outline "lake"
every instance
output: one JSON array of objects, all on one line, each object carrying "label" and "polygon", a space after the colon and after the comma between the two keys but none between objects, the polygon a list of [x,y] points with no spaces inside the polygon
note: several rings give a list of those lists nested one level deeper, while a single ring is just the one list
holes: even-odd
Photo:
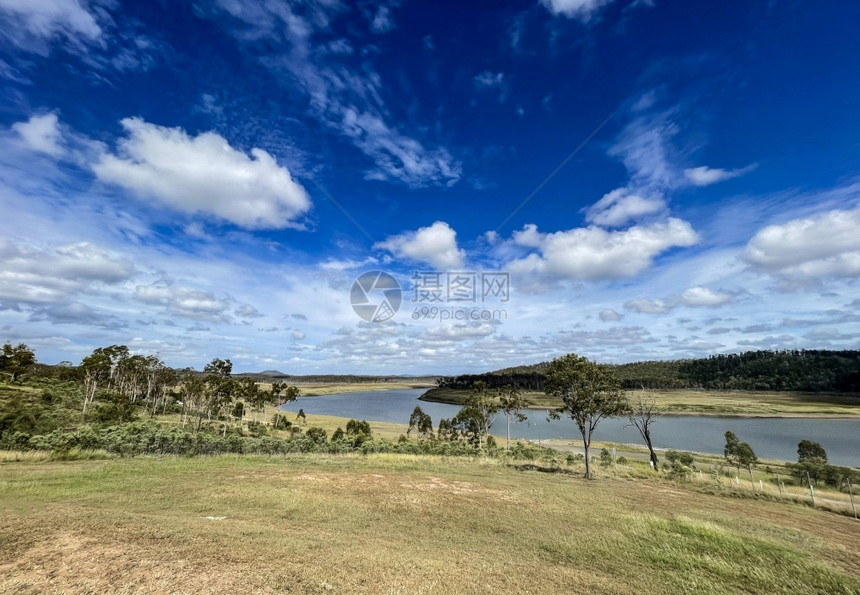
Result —
[{"label": "lake", "polygon": [[[725,443],[724,433],[729,430],[751,445],[758,457],[795,461],[798,442],[803,439],[819,442],[825,449],[831,464],[860,467],[860,420],[852,419],[699,417],[693,416],[663,416],[654,421],[652,434],[655,447],[721,454]],[[435,428],[440,418],[452,418],[461,409],[457,405],[417,401],[427,389],[403,389],[336,394],[317,397],[301,397],[283,407],[294,411],[302,408],[307,413],[337,416],[372,421],[382,421],[407,424],[411,413],[417,404],[431,417]],[[569,418],[551,422],[546,421],[546,411],[525,411],[528,421],[511,424],[511,437],[535,440],[555,438],[580,440],[579,432]],[[643,444],[636,428],[625,427],[627,420],[608,419],[601,422],[595,433],[595,440]],[[500,414],[492,428],[492,434],[505,436],[505,418]]]}]

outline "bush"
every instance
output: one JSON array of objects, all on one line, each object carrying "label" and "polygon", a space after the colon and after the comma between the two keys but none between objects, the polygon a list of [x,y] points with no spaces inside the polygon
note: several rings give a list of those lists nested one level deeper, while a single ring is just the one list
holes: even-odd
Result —
[{"label": "bush", "polygon": [[610,466],[613,462],[611,453],[606,448],[602,448],[600,455],[600,465],[604,467]]},{"label": "bush", "polygon": [[683,466],[693,469],[695,468],[694,461],[692,454],[688,452],[680,452],[673,450],[667,450],[665,457],[670,463],[678,463]]},{"label": "bush", "polygon": [[327,432],[323,428],[315,427],[310,427],[306,432],[306,437],[314,443],[318,445],[325,444],[327,440]]}]

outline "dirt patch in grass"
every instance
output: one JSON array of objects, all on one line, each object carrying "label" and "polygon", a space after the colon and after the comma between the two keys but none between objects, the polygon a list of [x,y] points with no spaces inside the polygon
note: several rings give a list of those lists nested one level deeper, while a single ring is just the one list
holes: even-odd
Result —
[{"label": "dirt patch in grass", "polygon": [[[92,593],[125,592],[169,593],[184,592],[242,592],[248,588],[248,575],[237,568],[203,568],[197,563],[186,560],[165,558],[156,552],[135,547],[127,543],[118,543],[62,531],[34,544],[14,560],[0,564],[0,591],[7,593]],[[257,585],[263,589],[256,592],[271,592],[264,585]]]}]

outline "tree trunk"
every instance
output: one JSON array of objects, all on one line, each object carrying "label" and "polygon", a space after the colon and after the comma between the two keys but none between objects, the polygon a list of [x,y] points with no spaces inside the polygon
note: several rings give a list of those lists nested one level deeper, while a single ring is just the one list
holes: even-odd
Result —
[{"label": "tree trunk", "polygon": [[655,472],[659,470],[658,467],[658,459],[654,450],[652,442],[650,435],[650,431],[646,430],[642,432],[642,434],[645,441],[650,454],[649,454],[653,469]]},{"label": "tree trunk", "polygon": [[510,450],[510,416],[506,416],[507,423],[506,434],[506,450]]},{"label": "tree trunk", "polygon": [[590,468],[590,461],[589,452],[590,444],[584,440],[584,444],[585,462],[586,468],[585,479],[591,479]]}]

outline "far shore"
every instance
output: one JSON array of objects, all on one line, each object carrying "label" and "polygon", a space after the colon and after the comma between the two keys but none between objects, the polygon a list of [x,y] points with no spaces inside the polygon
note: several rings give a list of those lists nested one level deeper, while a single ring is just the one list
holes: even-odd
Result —
[{"label": "far shore", "polygon": [[[658,391],[629,391],[632,397],[642,395],[655,397],[660,415],[694,417],[773,418],[860,419],[860,398],[856,395],[826,395],[786,392],[736,392],[673,390]],[[463,406],[470,393],[468,390],[441,389],[433,388],[419,397],[420,401],[442,403]],[[542,393],[526,392],[525,397],[541,401],[526,408],[538,411],[549,411],[562,405]]]},{"label": "far shore", "polygon": [[[860,396],[852,394],[844,395],[786,392],[731,392],[680,389],[656,391],[629,391],[629,395],[634,398],[641,394],[655,397],[661,415],[683,417],[711,417],[779,419],[860,419]],[[341,383],[296,383],[302,397],[319,397],[339,394],[412,389],[427,389],[417,400],[463,406],[471,392],[460,389],[440,389],[429,383],[393,381],[395,382]],[[542,393],[526,391],[526,397],[538,401],[525,409],[536,411],[549,411],[561,405]]]}]

